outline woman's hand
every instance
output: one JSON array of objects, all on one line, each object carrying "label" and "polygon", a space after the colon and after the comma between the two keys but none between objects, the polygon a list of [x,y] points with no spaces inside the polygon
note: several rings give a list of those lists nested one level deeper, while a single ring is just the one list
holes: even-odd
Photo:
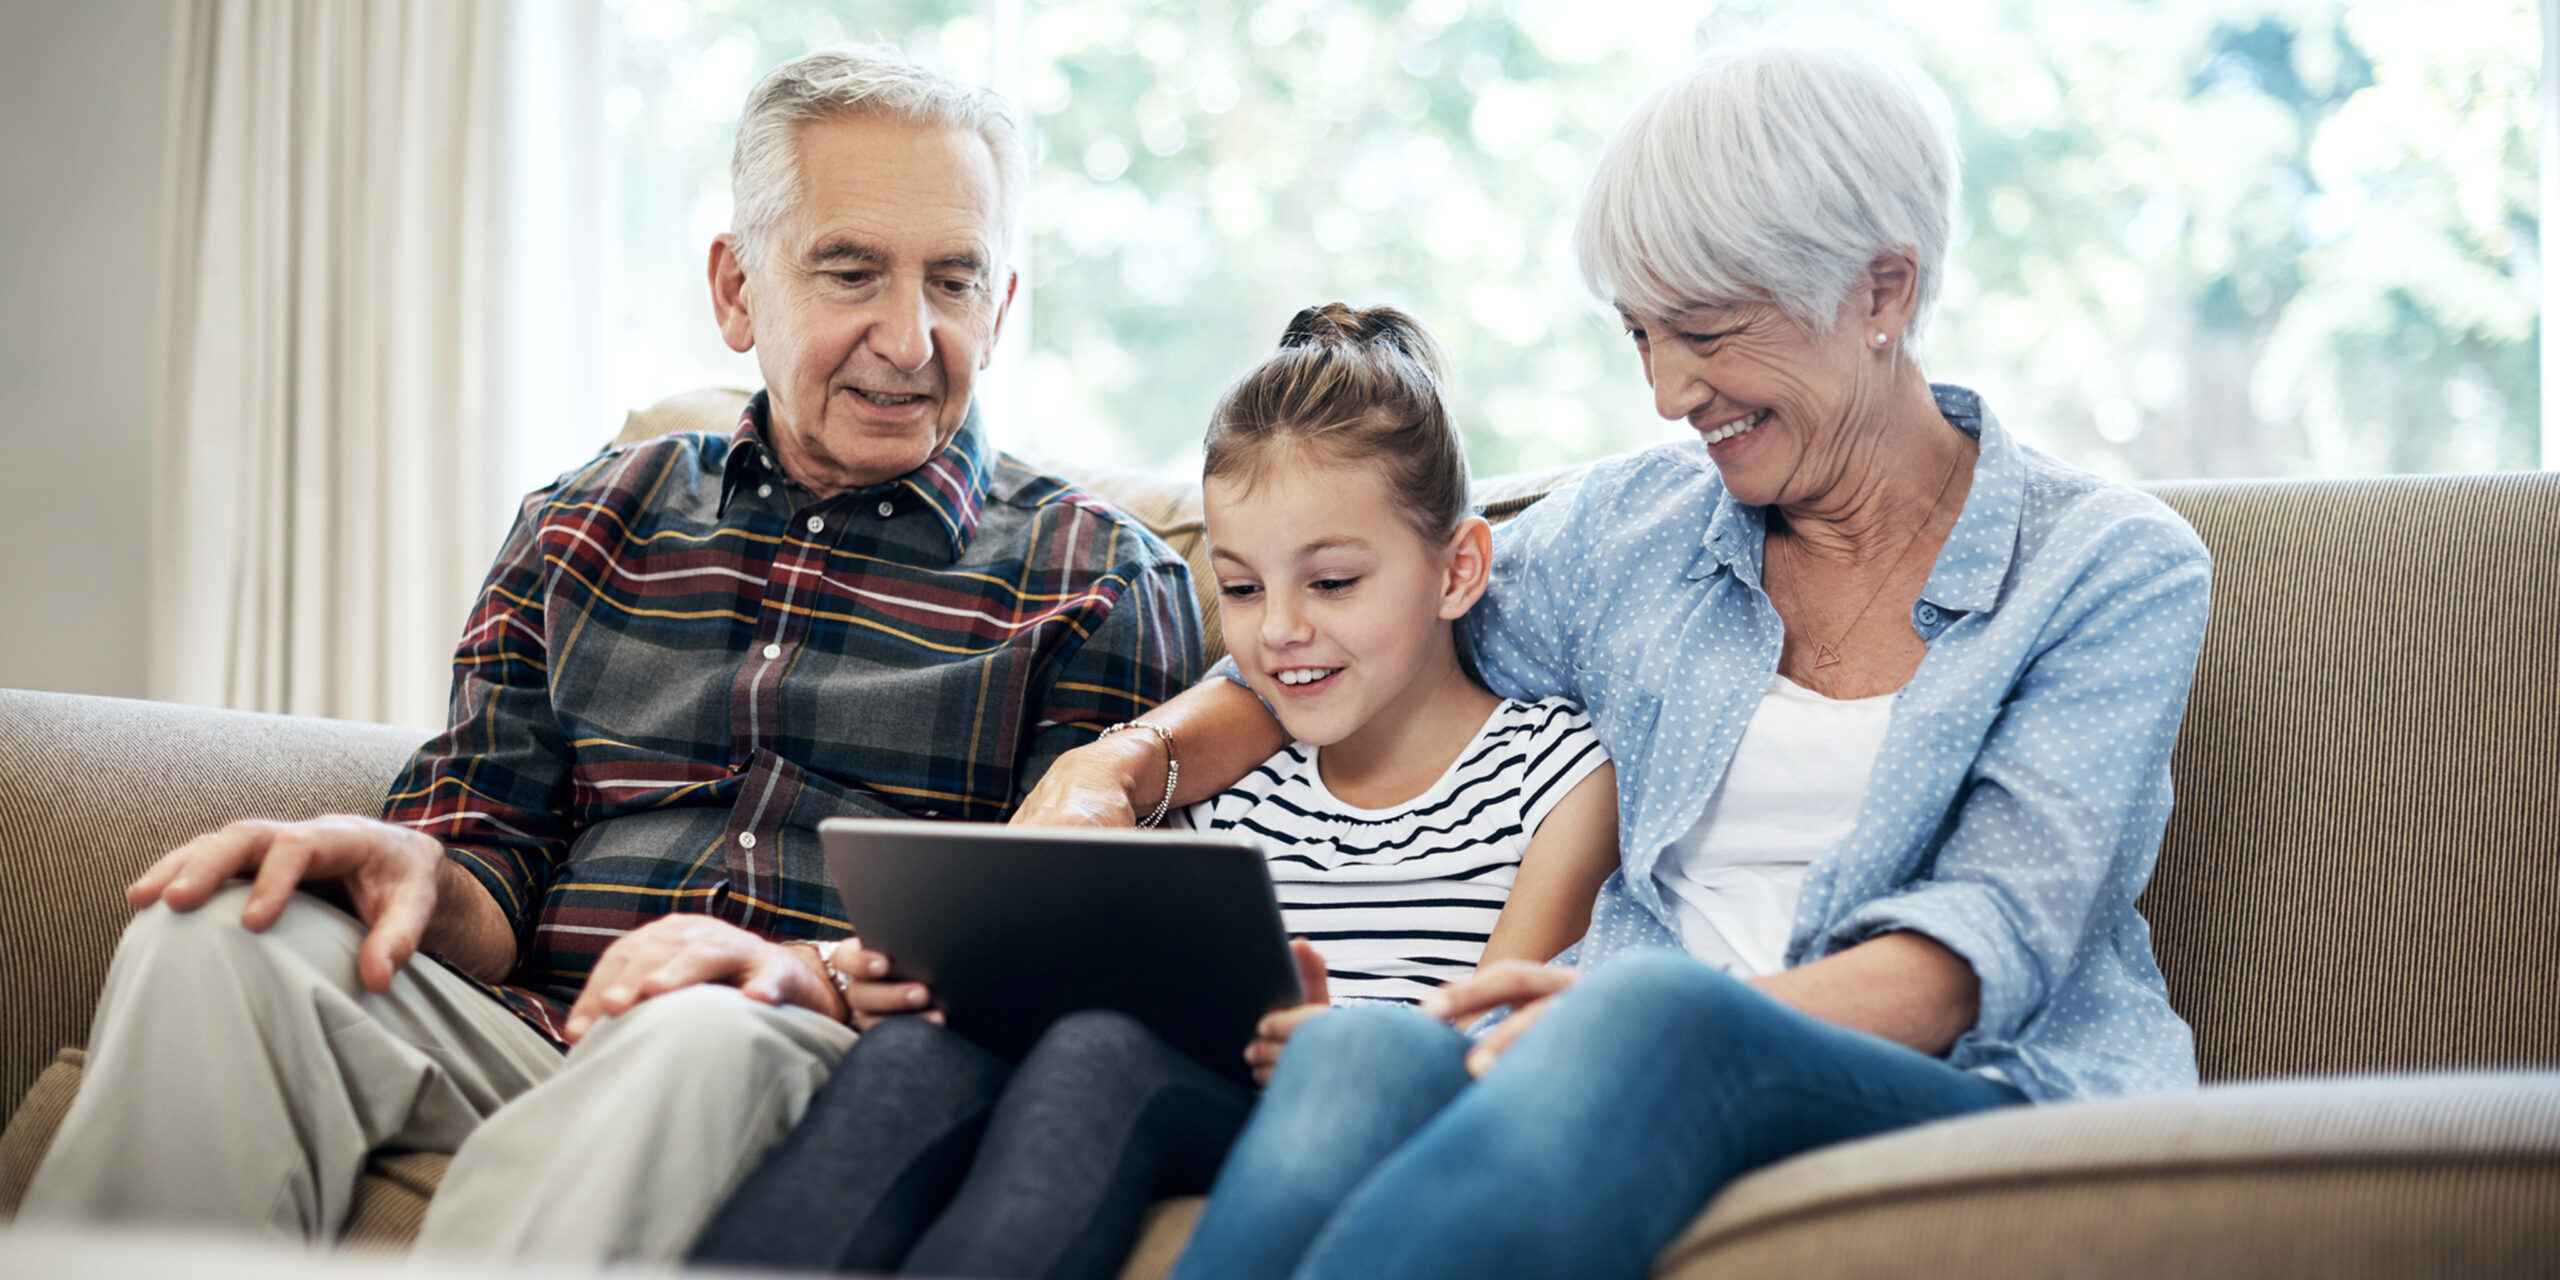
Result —
[{"label": "woman's hand", "polygon": [[1581,977],[1579,970],[1508,959],[1488,965],[1466,978],[1450,984],[1423,999],[1421,1011],[1460,1026],[1504,1004],[1514,1006],[1514,1012],[1477,1043],[1467,1055],[1466,1064],[1471,1075],[1481,1077],[1549,1007],[1553,997]]},{"label": "woman's hand", "polygon": [[[1167,766],[1162,746],[1150,732],[1124,732],[1061,753],[1008,819],[1018,825],[1081,827],[1136,827],[1139,814],[1151,811],[1156,797],[1161,796]],[[1137,808],[1137,793],[1148,784],[1154,786],[1145,809]]]},{"label": "woman's hand", "polygon": [[1304,1003],[1268,1014],[1257,1024],[1256,1037],[1244,1052],[1258,1086],[1267,1086],[1288,1038],[1308,1019],[1331,1008],[1326,965],[1319,952],[1305,939],[1292,939],[1289,945],[1300,978]]}]

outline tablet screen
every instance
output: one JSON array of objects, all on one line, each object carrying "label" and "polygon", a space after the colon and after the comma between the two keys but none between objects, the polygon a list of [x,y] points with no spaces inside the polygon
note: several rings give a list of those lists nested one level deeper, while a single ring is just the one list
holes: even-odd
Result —
[{"label": "tablet screen", "polygon": [[1003,825],[832,819],[820,826],[829,867],[857,937],[892,960],[892,976],[929,984],[950,1027],[1006,1061],[1019,1061],[1052,1022],[1079,1009],[1111,1009],[1129,1014],[1205,1065],[1242,1081],[1251,1077],[1242,1055],[1262,1014],[1299,1002],[1301,994],[1262,853],[1248,838],[1185,832],[1020,828]]}]

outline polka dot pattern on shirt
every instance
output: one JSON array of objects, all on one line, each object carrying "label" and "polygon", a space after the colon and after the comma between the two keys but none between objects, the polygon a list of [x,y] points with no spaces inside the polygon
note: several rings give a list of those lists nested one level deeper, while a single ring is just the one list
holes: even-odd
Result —
[{"label": "polka dot pattern on shirt", "polygon": [[[1980,1017],[1948,1059],[2045,1099],[2170,1088],[2195,1081],[2192,1035],[2169,1005],[2136,902],[2151,872],[2171,803],[2169,758],[2202,641],[2209,597],[2210,558],[2190,527],[2161,502],[2018,445],[1967,389],[1935,387],[1942,414],[1982,442],[1972,490],[1912,615],[1929,653],[1901,692],[1854,829],[1807,870],[1787,958],[1799,965],[1888,931],[1916,930],[1964,956],[1982,981]],[[1727,495],[1702,446],[1687,442],[1605,462],[1497,531],[1493,588],[1466,622],[1471,652],[1493,692],[1512,698],[1570,697],[1586,706],[1619,773],[1623,867],[1602,891],[1590,932],[1568,957],[1587,966],[1629,948],[1679,945],[1652,873],[1665,847],[1695,822],[1776,668],[1783,633],[1760,584],[1763,513]]]}]

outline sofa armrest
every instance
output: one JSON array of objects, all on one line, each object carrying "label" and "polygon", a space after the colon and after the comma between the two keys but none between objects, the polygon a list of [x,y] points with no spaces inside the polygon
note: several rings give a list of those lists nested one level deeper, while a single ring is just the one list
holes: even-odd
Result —
[{"label": "sofa armrest", "polygon": [[7,1115],[61,1046],[82,1044],[116,939],[130,915],[122,887],[167,849],[195,834],[243,817],[299,818],[332,811],[375,812],[387,785],[425,735],[410,729],[118,699],[0,689],[0,1115]]}]

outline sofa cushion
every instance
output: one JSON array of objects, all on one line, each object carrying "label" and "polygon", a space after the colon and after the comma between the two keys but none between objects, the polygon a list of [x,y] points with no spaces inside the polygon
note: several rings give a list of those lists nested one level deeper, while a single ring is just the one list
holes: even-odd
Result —
[{"label": "sofa cushion", "polygon": [[36,1169],[77,1092],[85,1055],[80,1048],[64,1047],[25,1092],[0,1134],[0,1217],[12,1216],[23,1199]]},{"label": "sofa cushion", "polygon": [[[2536,1277],[2560,1274],[2560,1073],[2374,1077],[2216,1086],[2190,1093],[2014,1109],[1963,1118],[1818,1150],[1736,1180],[1657,1260],[1653,1274],[1663,1280],[1966,1277],[2248,1277],[2283,1274],[2344,1278],[2443,1275]],[[1197,1199],[1161,1203],[1121,1280],[1160,1280],[1197,1222]]]},{"label": "sofa cushion", "polygon": [[187,838],[242,817],[299,818],[332,811],[374,812],[392,778],[425,734],[393,727],[27,691],[0,690],[0,1107],[12,1108],[61,1046],[83,1044],[113,946],[131,914],[122,888],[163,853]]},{"label": "sofa cushion", "polygon": [[341,1232],[341,1241],[349,1245],[404,1251],[415,1240],[432,1197],[453,1157],[442,1153],[377,1151],[369,1156],[352,1198],[349,1217]]},{"label": "sofa cushion", "polygon": [[2343,1277],[2437,1274],[2538,1276],[2560,1273],[2560,1072],[2257,1082],[2172,1094],[2016,1109],[1934,1124],[1812,1152],[1739,1179],[1660,1257],[1655,1274],[1697,1280],[1712,1276],[1895,1277],[1912,1275],[2134,1277],[2292,1274]]}]

